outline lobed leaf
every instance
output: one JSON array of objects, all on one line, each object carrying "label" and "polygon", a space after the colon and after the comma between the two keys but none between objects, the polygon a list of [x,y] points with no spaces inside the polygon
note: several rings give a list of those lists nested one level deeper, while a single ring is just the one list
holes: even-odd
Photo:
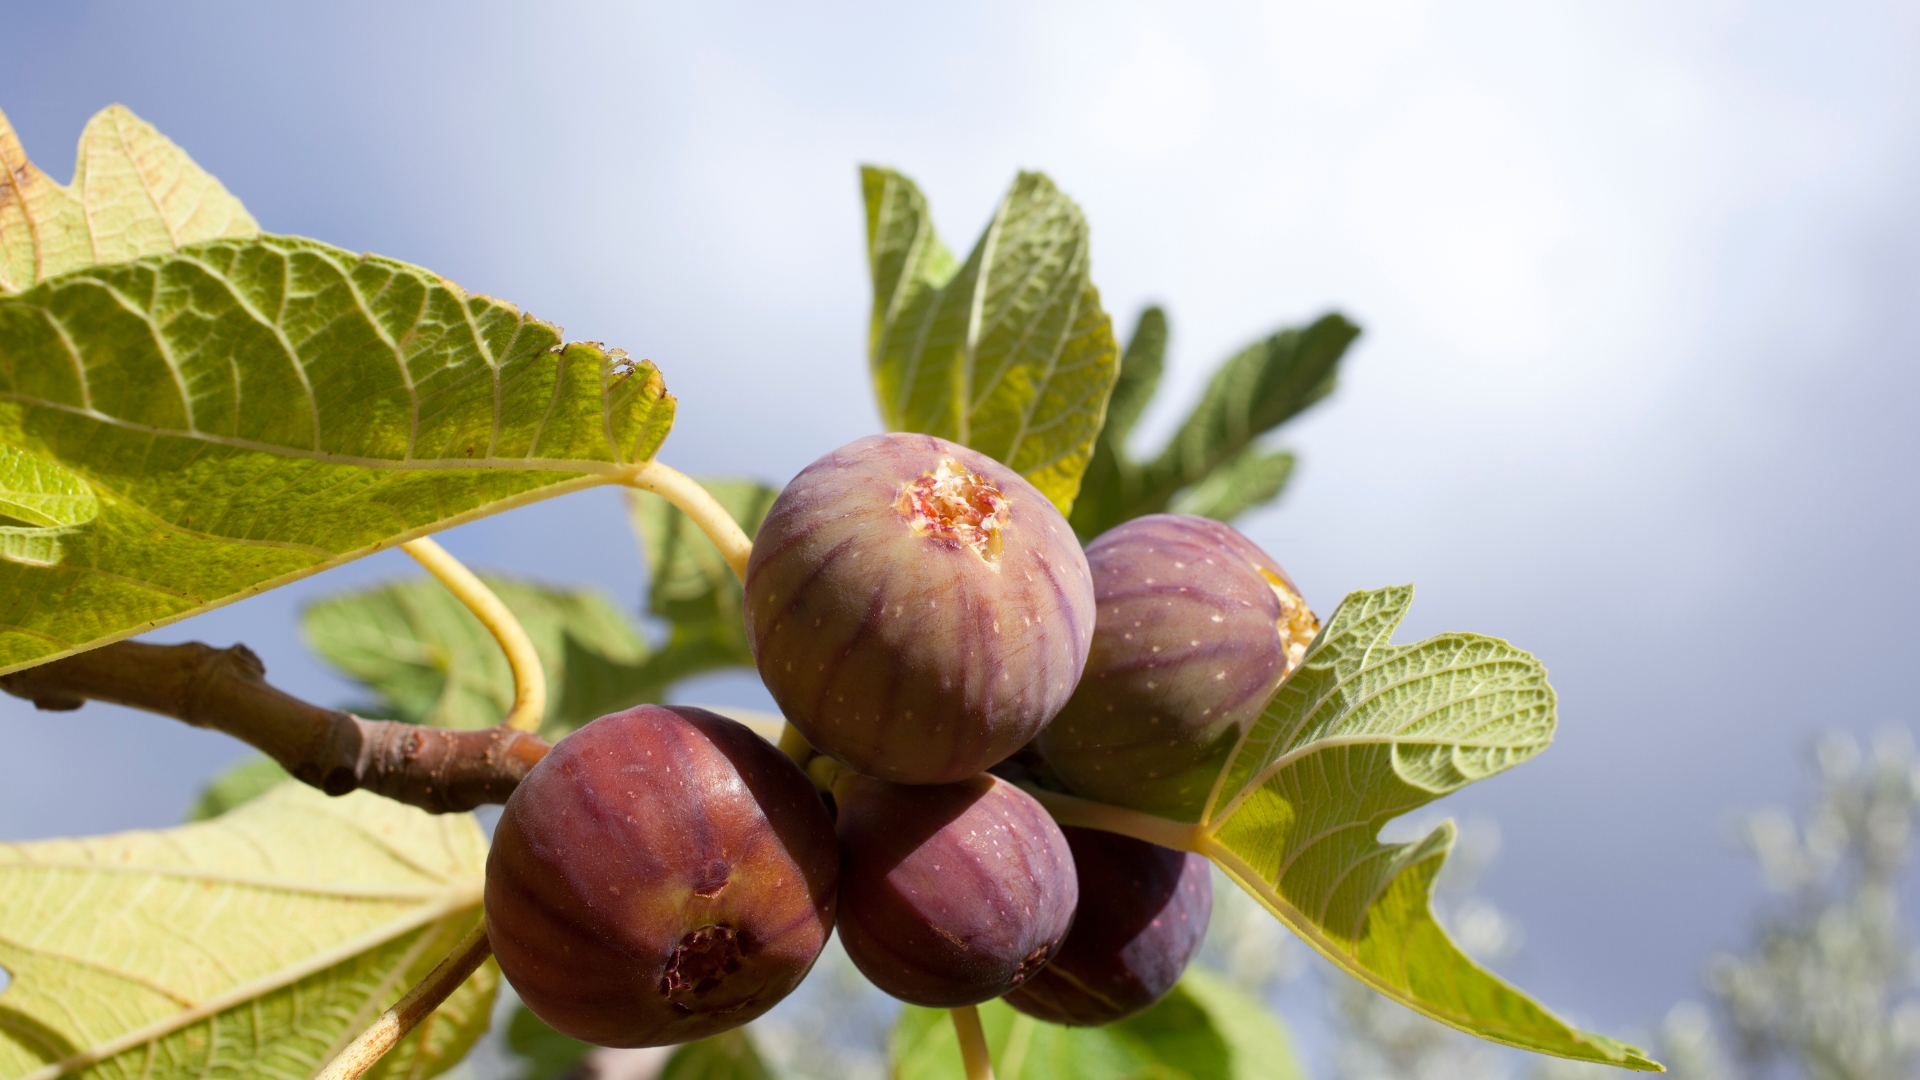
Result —
[{"label": "lobed leaf", "polygon": [[1303,329],[1284,329],[1238,352],[1215,371],[1204,394],[1162,451],[1143,462],[1132,458],[1125,439],[1158,383],[1167,336],[1166,319],[1158,307],[1144,311],[1127,348],[1110,412],[1123,422],[1101,433],[1071,519],[1077,534],[1087,540],[1131,518],[1166,511],[1195,514],[1228,521],[1277,497],[1292,474],[1292,454],[1260,450],[1255,440],[1331,393],[1339,363],[1359,329],[1336,313],[1325,316]]},{"label": "lobed leaf", "polygon": [[[292,782],[211,821],[160,831],[0,846],[0,963],[13,977],[0,999],[0,1079],[43,1080],[61,1076],[170,1078],[174,1077],[310,1075],[437,962],[479,919],[486,842],[470,815],[435,816],[362,792],[334,799]],[[499,974],[489,962],[383,1061],[371,1077],[433,1076],[456,1063],[486,1027]]]},{"label": "lobed leaf", "polygon": [[[449,525],[582,487],[618,481],[653,455],[671,425],[674,403],[654,368],[590,344],[562,344],[559,328],[410,265],[295,238],[254,235],[250,219],[174,148],[121,110],[108,110],[89,127],[89,139],[119,130],[125,161],[88,143],[74,192],[58,196],[31,172],[0,205],[28,225],[61,218],[60,198],[78,198],[91,222],[87,251],[42,229],[29,256],[9,247],[10,267],[35,266],[24,290],[0,297],[0,444],[77,478],[97,502],[95,514],[58,535],[0,533],[0,673],[154,628]],[[130,195],[135,180],[150,187],[144,212]]]},{"label": "lobed leaf", "polygon": [[[417,577],[329,597],[309,605],[302,614],[302,633],[308,645],[330,665],[375,692],[377,700],[357,712],[449,728],[480,728],[499,723],[513,705],[513,676],[501,649],[478,618],[436,579]],[[483,579],[510,609],[530,636],[551,686],[541,732],[554,740],[592,719],[658,694],[663,686],[649,666],[650,649],[634,624],[609,598],[591,589],[568,589],[483,574]]]},{"label": "lobed leaf", "polygon": [[1064,512],[1070,510],[1101,426],[1118,368],[1118,347],[1090,276],[1088,228],[1080,209],[1040,173],[1020,173],[965,263],[958,266],[938,238],[923,196],[911,180],[892,170],[866,166],[862,171],[874,302],[870,333],[871,369],[883,421],[889,430],[928,432],[982,451],[1021,473]]},{"label": "lobed leaf", "polygon": [[[1205,972],[1194,969],[1160,1002],[1132,1018],[1097,1028],[1065,1027],[1036,1020],[997,1000],[978,1007],[998,1080],[1280,1080],[1300,1080],[1304,1077],[1281,1022],[1260,1004]],[[964,1080],[957,1039],[947,1011],[908,1006],[893,1030],[893,1080]]]},{"label": "lobed leaf", "polygon": [[83,130],[72,185],[58,185],[28,159],[10,122],[0,112],[0,293],[15,292],[69,271],[173,252],[184,246],[209,240],[249,238],[258,234],[258,226],[240,203],[175,145],[123,106],[113,105],[94,116]]},{"label": "lobed leaf", "polygon": [[1430,910],[1432,884],[1455,836],[1450,822],[1416,843],[1384,844],[1375,839],[1382,825],[1460,787],[1525,761],[1549,744],[1555,723],[1555,697],[1538,660],[1501,640],[1469,634],[1443,634],[1409,646],[1389,643],[1412,598],[1411,586],[1348,595],[1225,765],[1196,829],[1200,849],[1318,951],[1368,985],[1433,1019],[1490,1040],[1549,1054],[1646,1070],[1660,1068],[1637,1048],[1571,1027],[1470,960],[1450,940]]}]

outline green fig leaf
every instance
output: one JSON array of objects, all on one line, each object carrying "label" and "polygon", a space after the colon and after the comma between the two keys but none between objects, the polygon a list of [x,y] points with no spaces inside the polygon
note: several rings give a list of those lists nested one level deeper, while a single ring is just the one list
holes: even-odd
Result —
[{"label": "green fig leaf", "polygon": [[[661,496],[636,489],[629,493],[630,516],[649,572],[649,612],[672,623],[675,636],[710,633],[728,643],[745,664],[751,665],[742,616],[742,585],[722,555],[694,522]],[[702,478],[699,482],[750,536],[755,536],[779,491],[754,480]]]},{"label": "green fig leaf", "polygon": [[254,754],[219,772],[203,786],[184,819],[189,823],[211,820],[259,797],[291,779],[290,774],[274,760],[264,755]]},{"label": "green fig leaf", "polygon": [[[1164,999],[1136,1016],[1102,1027],[1065,1027],[1036,1020],[997,1000],[978,1007],[997,1079],[1010,1080],[1305,1080],[1283,1025],[1267,1009],[1213,976],[1194,968]],[[957,1039],[947,1011],[908,1006],[892,1033],[893,1080],[965,1080]]]},{"label": "green fig leaf", "polygon": [[[334,799],[291,782],[210,821],[160,831],[0,845],[0,963],[13,977],[0,999],[0,1080],[140,1076],[156,1080],[224,1075],[310,1076],[441,959],[479,920],[486,843],[471,815],[433,815],[363,792]],[[368,1076],[431,1077],[455,1064],[486,1028],[499,974],[489,961]]]},{"label": "green fig leaf", "polygon": [[1091,281],[1087,224],[1078,207],[1040,173],[1020,173],[965,263],[957,266],[935,232],[925,199],[912,181],[892,170],[867,166],[862,170],[874,304],[870,332],[871,371],[883,421],[889,430],[927,432],[979,450],[1020,472],[1065,513],[1070,510],[1102,423],[1118,369],[1118,350],[1109,319]]},{"label": "green fig leaf", "polygon": [[[332,667],[373,691],[377,700],[354,710],[363,714],[451,728],[480,728],[500,723],[514,702],[514,679],[501,648],[477,617],[436,579],[419,577],[332,596],[309,605],[302,613],[301,631],[310,648]],[[637,627],[611,600],[596,590],[562,588],[483,574],[482,579],[514,614],[531,638],[549,682],[548,705],[540,733],[555,740],[594,718],[657,697],[665,687],[648,665],[652,655]]]},{"label": "green fig leaf", "polygon": [[210,240],[252,238],[258,226],[239,202],[180,149],[124,107],[115,104],[95,115],[83,130],[72,185],[60,186],[30,161],[5,115],[0,112],[0,293],[15,292],[72,270],[174,252],[184,246]]},{"label": "green fig leaf", "polygon": [[1109,414],[1123,422],[1101,434],[1070,521],[1079,536],[1088,540],[1133,517],[1168,511],[1229,520],[1277,498],[1291,476],[1294,460],[1289,453],[1260,450],[1257,439],[1332,393],[1339,363],[1360,330],[1337,313],[1326,315],[1304,328],[1282,330],[1241,350],[1216,369],[1204,394],[1163,450],[1145,462],[1133,459],[1125,439],[1157,384],[1168,332],[1164,313],[1151,307],[1142,316],[1127,350]]},{"label": "green fig leaf", "polygon": [[736,1029],[678,1047],[661,1070],[658,1080],[772,1080],[772,1073],[760,1057],[746,1029]]},{"label": "green fig leaf", "polygon": [[514,1008],[507,1027],[506,1040],[508,1047],[519,1060],[513,1080],[561,1080],[593,1049],[593,1045],[558,1032],[522,1004]]},{"label": "green fig leaf", "polygon": [[[96,187],[111,193],[86,258],[9,248],[14,264],[39,266],[21,291],[0,296],[0,444],[71,474],[97,502],[89,519],[48,535],[0,533],[0,673],[139,633],[451,525],[579,488],[620,482],[650,459],[671,426],[674,403],[654,368],[592,344],[563,344],[559,328],[416,267],[300,239],[260,235],[204,240],[235,231],[244,211],[219,209],[229,197],[157,136],[131,140],[127,161],[82,152],[89,171],[76,186],[91,221]],[[62,214],[40,180],[29,178],[7,213]],[[149,165],[173,185],[150,195],[146,219],[123,189]],[[49,517],[85,515],[82,501],[47,505]],[[88,131],[138,123],[112,109]]]},{"label": "green fig leaf", "polygon": [[1193,833],[1199,849],[1321,954],[1366,984],[1428,1017],[1483,1038],[1537,1052],[1643,1070],[1660,1069],[1637,1048],[1573,1028],[1469,959],[1447,936],[1430,907],[1433,882],[1455,838],[1449,822],[1419,841],[1390,845],[1375,838],[1383,825],[1448,793],[1525,761],[1549,745],[1555,725],[1555,695],[1538,660],[1501,639],[1450,632],[1408,646],[1389,643],[1412,599],[1409,586],[1349,594],[1259,718],[1228,757]]}]

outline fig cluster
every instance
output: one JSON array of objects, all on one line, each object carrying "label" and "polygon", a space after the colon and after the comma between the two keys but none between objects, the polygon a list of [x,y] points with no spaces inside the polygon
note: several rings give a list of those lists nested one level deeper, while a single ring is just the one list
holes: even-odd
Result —
[{"label": "fig cluster", "polygon": [[998,998],[1047,1022],[1097,1026],[1138,1013],[1170,990],[1201,943],[1212,905],[1207,860],[1105,831],[1060,827],[1028,787],[1044,787],[1190,821],[1202,812],[1214,773],[1300,658],[1318,627],[1281,568],[1232,528],[1206,519],[1161,514],[1123,524],[1082,549],[1058,509],[1020,476],[989,457],[930,435],[887,434],[852,442],[805,468],[778,497],[754,541],[743,590],[746,633],[762,682],[814,753],[806,769],[741,725],[698,708],[645,705],[595,721],[559,743],[507,801],[489,858],[485,899],[490,939],[503,972],[530,1009],[564,1034],[605,1046],[659,1045],[701,1038],[754,1019],[801,982],[836,925],[852,962],[880,989],[919,1006],[958,1007]]}]

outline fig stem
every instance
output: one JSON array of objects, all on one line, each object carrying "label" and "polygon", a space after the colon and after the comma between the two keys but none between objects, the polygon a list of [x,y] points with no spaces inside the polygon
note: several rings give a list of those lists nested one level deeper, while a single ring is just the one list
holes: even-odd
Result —
[{"label": "fig stem", "polygon": [[966,1080],[993,1080],[994,1075],[988,1046],[976,1006],[969,1005],[950,1009],[950,1016],[957,1034]]},{"label": "fig stem", "polygon": [[814,749],[798,729],[789,723],[783,723],[778,743],[779,749],[804,770],[814,755]]},{"label": "fig stem", "polygon": [[1060,825],[1092,828],[1124,835],[1163,847],[1206,855],[1210,854],[1207,831],[1199,824],[1178,822],[1162,817],[1062,793],[1047,791],[1029,784],[1020,784],[1022,788],[1043,805]]},{"label": "fig stem", "polygon": [[473,572],[431,538],[423,537],[404,542],[400,547],[421,564],[480,620],[504,651],[514,682],[514,703],[501,724],[514,730],[530,732],[538,731],[546,709],[547,689],[543,666],[528,634],[507,606]]},{"label": "fig stem", "polygon": [[650,461],[624,479],[630,486],[662,496],[693,521],[717,548],[737,577],[744,581],[752,541],[727,510],[696,481],[677,470],[656,461]]},{"label": "fig stem", "polygon": [[314,1080],[356,1080],[368,1071],[424,1018],[436,1010],[491,954],[484,917],[428,975],[378,1018],[333,1059]]}]

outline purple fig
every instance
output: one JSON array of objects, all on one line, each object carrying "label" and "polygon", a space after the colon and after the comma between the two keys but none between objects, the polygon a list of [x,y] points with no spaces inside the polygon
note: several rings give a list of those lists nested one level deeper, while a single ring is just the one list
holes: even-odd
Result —
[{"label": "purple fig", "polygon": [[1110,832],[1071,827],[1062,829],[1072,850],[1080,899],[1072,930],[1051,963],[1005,997],[1008,1005],[1049,1023],[1083,1026],[1105,1025],[1138,1013],[1160,999],[1175,985],[1204,938],[1213,903],[1207,859]]},{"label": "purple fig", "polygon": [[596,720],[563,740],[527,774],[505,805],[488,859],[484,898],[489,937],[502,971],[530,1010],[557,1030],[587,1042],[619,1048],[694,1041],[743,1024],[762,1014],[800,983],[824,945],[833,924],[838,858],[831,817],[806,775],[779,751],[737,722],[697,708],[644,705]]},{"label": "purple fig", "polygon": [[894,997],[922,1006],[950,1008],[987,1001],[1021,985],[1045,966],[1067,936],[1078,895],[1072,855],[1062,832],[1038,801],[1011,784],[986,774],[946,785],[900,785],[847,772],[835,786],[843,871],[839,927],[848,955],[871,982]]},{"label": "purple fig", "polygon": [[1318,630],[1318,621],[1278,564],[1242,535],[1219,521],[1184,515],[1150,515],[1124,523],[1097,537],[1086,549],[1095,582],[1097,613],[1093,645],[1084,675],[1072,698],[1038,740],[1039,749],[1064,784],[1079,795],[1183,820],[1197,820],[1226,757],[1301,658]]},{"label": "purple fig", "polygon": [[861,439],[825,456],[803,470],[775,501],[753,545],[745,582],[744,619],[759,673],[786,717],[816,748],[863,773],[905,784],[949,783],[975,775],[1022,747],[1056,714],[1078,683],[1093,631],[1093,589],[1085,558],[1067,522],[1044,496],[1018,475],[984,455],[930,435],[890,434]]}]

